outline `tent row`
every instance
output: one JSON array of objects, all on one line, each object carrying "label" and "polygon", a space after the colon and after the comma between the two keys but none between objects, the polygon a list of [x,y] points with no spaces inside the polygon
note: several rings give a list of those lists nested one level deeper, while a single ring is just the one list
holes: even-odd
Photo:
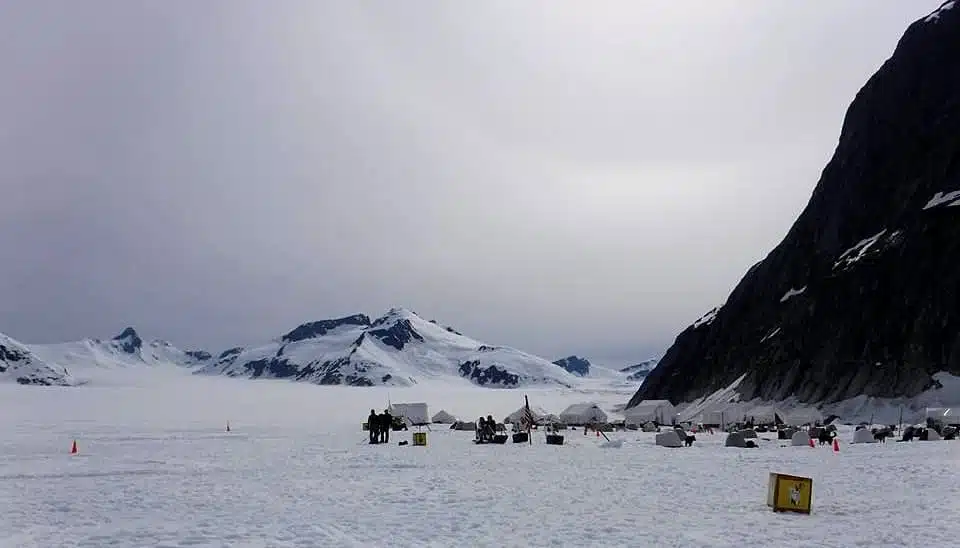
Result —
[{"label": "tent row", "polygon": [[824,417],[820,412],[812,408],[800,408],[787,410],[771,405],[759,405],[737,402],[719,402],[697,409],[685,410],[678,413],[678,422],[688,422],[723,428],[732,424],[781,425],[790,425],[794,426],[811,425],[823,421]]},{"label": "tent row", "polygon": [[[537,425],[554,424],[561,424],[569,426],[578,426],[607,423],[608,415],[597,405],[593,403],[582,403],[570,405],[558,415],[550,413],[541,407],[531,406],[530,411]],[[431,423],[438,424],[456,424],[462,421],[457,417],[445,410],[441,410],[428,420],[423,420],[426,415],[426,404],[394,404],[391,408],[391,412],[406,417],[411,413],[415,416],[415,420],[424,422],[410,422],[414,425]],[[515,411],[506,416],[503,421],[506,424],[520,423],[527,412],[526,406],[522,406]],[[422,409],[413,410],[407,406],[422,405]]]}]

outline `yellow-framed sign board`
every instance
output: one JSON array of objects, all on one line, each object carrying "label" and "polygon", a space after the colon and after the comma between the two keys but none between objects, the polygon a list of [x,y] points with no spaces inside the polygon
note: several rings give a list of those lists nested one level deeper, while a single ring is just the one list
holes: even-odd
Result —
[{"label": "yellow-framed sign board", "polygon": [[774,473],[770,473],[768,487],[767,504],[776,512],[787,511],[807,514],[811,513],[813,480],[805,477]]}]

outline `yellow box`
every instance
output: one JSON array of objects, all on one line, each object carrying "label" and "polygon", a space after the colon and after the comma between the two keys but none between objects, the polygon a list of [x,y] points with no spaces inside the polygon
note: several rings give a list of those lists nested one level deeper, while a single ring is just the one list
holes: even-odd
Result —
[{"label": "yellow box", "polygon": [[413,432],[413,446],[427,446],[427,437],[426,432]]},{"label": "yellow box", "polygon": [[774,473],[770,473],[768,488],[767,503],[775,512],[788,511],[810,514],[812,505],[812,479],[810,478]]}]

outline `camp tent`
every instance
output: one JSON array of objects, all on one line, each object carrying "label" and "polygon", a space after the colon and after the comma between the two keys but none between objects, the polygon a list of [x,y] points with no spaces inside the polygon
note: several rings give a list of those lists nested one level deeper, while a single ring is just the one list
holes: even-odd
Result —
[{"label": "camp tent", "polygon": [[960,408],[926,408],[926,418],[938,421],[945,425],[960,425]]},{"label": "camp tent", "polygon": [[813,408],[797,408],[783,414],[783,423],[794,426],[812,425],[823,420],[823,415],[817,410]]},{"label": "camp tent", "polygon": [[624,411],[625,423],[629,425],[640,425],[650,422],[655,422],[659,424],[673,424],[676,417],[676,408],[667,400],[643,400],[633,407],[629,408]]},{"label": "camp tent", "polygon": [[751,422],[758,425],[764,425],[783,424],[783,415],[779,410],[772,406],[759,406],[746,410],[743,414],[747,422]]},{"label": "camp tent", "polygon": [[856,444],[863,443],[876,443],[877,441],[871,431],[865,428],[855,430],[853,438],[852,443]]},{"label": "camp tent", "polygon": [[456,417],[455,417],[444,410],[441,410],[433,416],[431,421],[436,424],[453,424],[457,421]]},{"label": "camp tent", "polygon": [[807,431],[800,430],[792,434],[791,441],[791,446],[809,446],[811,439]]},{"label": "camp tent", "polygon": [[[543,424],[551,416],[547,411],[542,408],[531,405],[530,410],[537,424]],[[514,412],[507,416],[504,420],[504,424],[511,424],[520,423],[523,418],[526,414],[526,406],[522,406]]]},{"label": "camp tent", "polygon": [[658,433],[655,438],[655,444],[658,446],[670,447],[677,448],[682,447],[682,442],[680,437],[676,431],[671,429],[661,433]]},{"label": "camp tent", "polygon": [[559,421],[564,424],[570,426],[580,426],[590,424],[607,423],[607,414],[603,411],[594,403],[573,404],[563,411],[559,416]]},{"label": "camp tent", "polygon": [[705,408],[696,418],[696,422],[700,422],[706,426],[723,427],[729,424],[741,421],[744,416],[739,411],[737,404],[728,402],[719,402]]},{"label": "camp tent", "polygon": [[399,403],[390,405],[390,411],[393,416],[401,417],[408,426],[418,426],[430,424],[430,418],[428,412],[428,407],[426,403]]}]

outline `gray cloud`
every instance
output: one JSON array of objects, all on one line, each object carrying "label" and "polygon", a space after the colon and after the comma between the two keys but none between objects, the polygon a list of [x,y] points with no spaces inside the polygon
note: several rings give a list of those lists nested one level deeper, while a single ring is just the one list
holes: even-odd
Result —
[{"label": "gray cloud", "polygon": [[365,2],[8,2],[0,6],[0,186],[0,247],[4,255],[0,289],[0,331],[31,343],[110,335],[131,322],[147,335],[214,349],[265,339],[309,319],[405,305],[477,337],[554,357],[574,352],[613,362],[630,362],[664,349],[680,329],[724,298],[746,269],[777,243],[804,205],[835,145],[845,109],[867,77],[888,57],[908,23],[936,8],[939,2],[770,3],[758,2],[486,2],[482,4]]}]

